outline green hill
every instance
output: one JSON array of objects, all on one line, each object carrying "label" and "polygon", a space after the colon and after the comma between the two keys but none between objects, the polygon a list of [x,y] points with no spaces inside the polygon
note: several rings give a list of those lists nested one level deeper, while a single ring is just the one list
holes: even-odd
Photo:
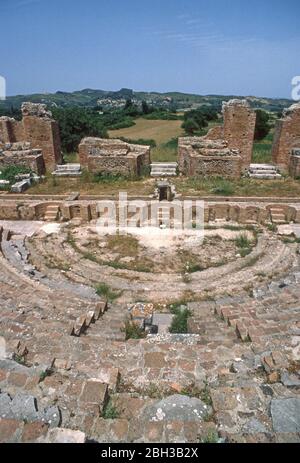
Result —
[{"label": "green hill", "polygon": [[99,100],[109,99],[115,101],[118,105],[118,100],[132,99],[138,102],[146,101],[154,106],[172,107],[172,109],[180,109],[184,110],[206,104],[221,107],[222,101],[227,101],[233,98],[246,98],[254,108],[261,108],[270,111],[280,111],[284,108],[290,106],[293,102],[292,100],[284,99],[263,98],[251,96],[245,97],[232,95],[228,96],[220,95],[200,95],[175,92],[160,93],[156,92],[134,92],[133,90],[124,88],[118,91],[109,91],[89,89],[84,89],[79,91],[69,92],[58,91],[54,93],[9,96],[5,101],[0,101],[0,109],[1,113],[8,109],[19,109],[23,101],[27,101],[47,104],[49,107],[54,106],[65,107],[70,106],[93,107],[99,105]]}]

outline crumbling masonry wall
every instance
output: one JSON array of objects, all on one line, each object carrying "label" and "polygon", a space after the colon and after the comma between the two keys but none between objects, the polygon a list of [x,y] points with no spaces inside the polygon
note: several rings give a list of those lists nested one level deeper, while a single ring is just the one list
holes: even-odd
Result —
[{"label": "crumbling masonry wall", "polygon": [[242,161],[241,166],[242,171],[248,169],[251,163],[252,158],[254,138],[256,122],[256,114],[249,104],[246,100],[231,100],[223,105],[224,128],[223,137],[228,143],[228,148],[239,150]]},{"label": "crumbling masonry wall", "polygon": [[17,143],[7,144],[2,148],[0,144],[0,169],[14,165],[22,166],[28,168],[32,171],[39,175],[43,174],[45,170],[44,160],[43,158],[42,151],[38,149],[30,149],[30,143],[26,142],[15,142]]},{"label": "crumbling masonry wall", "polygon": [[51,112],[47,111],[45,105],[29,103],[23,103],[21,108],[23,118],[21,122],[8,117],[0,117],[0,144],[4,145],[20,142],[25,142],[29,143],[31,149],[38,149],[42,151],[45,169],[49,171],[55,170],[57,164],[61,164],[62,160],[60,136],[58,123],[52,117]]},{"label": "crumbling masonry wall", "polygon": [[256,120],[256,113],[251,108],[246,100],[237,100],[235,99],[223,104],[224,125],[213,127],[205,137],[183,137],[179,139],[178,155],[179,171],[185,175],[192,176],[219,176],[236,179],[240,177],[243,171],[247,169],[250,165],[252,156],[254,137]]},{"label": "crumbling masonry wall", "polygon": [[143,168],[150,166],[150,147],[141,145],[129,144],[117,139],[111,139],[113,140],[90,137],[83,139],[79,146],[79,157],[81,166],[86,168],[90,172],[95,173],[106,172],[104,173],[120,174],[126,176],[136,176],[141,175]]},{"label": "crumbling masonry wall", "polygon": [[296,103],[284,111],[282,119],[278,120],[276,125],[275,134],[272,151],[272,157],[273,163],[279,167],[283,171],[288,172],[290,168],[290,165],[292,150],[300,147],[300,103]]},{"label": "crumbling masonry wall", "polygon": [[228,148],[228,144],[226,141],[218,139],[213,140],[202,137],[183,137],[179,139],[179,151],[180,155],[179,160],[179,170],[188,176],[221,176],[227,178],[239,178],[241,171],[241,158],[238,150],[232,150]]}]

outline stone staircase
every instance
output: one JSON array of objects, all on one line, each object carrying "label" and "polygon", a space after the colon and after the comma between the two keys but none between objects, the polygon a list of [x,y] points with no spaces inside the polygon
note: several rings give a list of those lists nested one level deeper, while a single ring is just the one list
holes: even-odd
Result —
[{"label": "stone staircase", "polygon": [[103,301],[96,304],[94,308],[90,310],[76,318],[75,323],[71,325],[70,334],[74,336],[80,337],[84,333],[85,333],[88,328],[103,316],[103,315],[107,309],[107,302]]},{"label": "stone staircase", "polygon": [[251,164],[248,173],[250,178],[259,179],[270,179],[270,180],[283,178],[282,177],[281,175],[278,171],[277,167],[273,165],[269,164]]},{"label": "stone staircase", "polygon": [[201,335],[199,343],[203,345],[208,345],[212,343],[220,344],[229,348],[240,342],[236,335],[234,329],[224,326],[224,322],[219,318],[215,312],[215,303],[210,301],[202,303],[200,302],[189,303],[188,307],[191,311],[193,315],[188,320],[188,329],[189,333]]},{"label": "stone staircase", "polygon": [[123,304],[112,303],[114,304],[109,304],[109,310],[105,311],[102,316],[100,323],[90,325],[88,330],[87,335],[89,342],[94,341],[99,343],[104,341],[102,340],[113,341],[125,341],[125,332],[121,330],[124,328],[126,314],[126,310]]},{"label": "stone staircase", "polygon": [[53,222],[57,220],[58,218],[59,210],[59,206],[57,205],[51,204],[47,206],[46,211],[44,216],[44,220],[48,222]]},{"label": "stone staircase", "polygon": [[168,163],[152,163],[151,166],[151,176],[154,177],[168,177],[177,176],[177,166],[178,166],[176,162],[172,162]]},{"label": "stone staircase", "polygon": [[271,207],[270,210],[270,214],[272,223],[277,225],[284,224],[288,221],[286,221],[286,216],[283,208],[277,207]]},{"label": "stone staircase", "polygon": [[51,174],[58,177],[77,177],[81,175],[82,173],[80,164],[76,164],[70,163],[69,164],[65,164],[59,165],[56,166],[56,170]]}]

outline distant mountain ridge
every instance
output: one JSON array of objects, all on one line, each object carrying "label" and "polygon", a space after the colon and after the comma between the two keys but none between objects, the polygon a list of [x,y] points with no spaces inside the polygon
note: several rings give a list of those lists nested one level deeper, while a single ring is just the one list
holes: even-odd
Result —
[{"label": "distant mountain ridge", "polygon": [[196,107],[205,104],[220,106],[223,101],[227,101],[233,98],[247,98],[252,107],[266,109],[264,110],[279,111],[293,104],[293,101],[288,99],[265,98],[250,96],[242,96],[232,95],[228,96],[220,95],[204,95],[190,94],[178,92],[168,92],[164,93],[154,92],[136,92],[131,89],[123,88],[118,91],[108,91],[91,89],[87,88],[79,91],[70,92],[58,91],[55,93],[35,94],[10,96],[4,101],[0,101],[0,109],[20,108],[22,102],[27,101],[47,104],[49,107],[54,106],[59,106],[63,107],[72,106],[90,107],[101,106],[101,101],[108,100],[116,101],[130,99],[140,102],[144,100],[148,103],[159,106],[168,104],[176,109],[184,109]]}]

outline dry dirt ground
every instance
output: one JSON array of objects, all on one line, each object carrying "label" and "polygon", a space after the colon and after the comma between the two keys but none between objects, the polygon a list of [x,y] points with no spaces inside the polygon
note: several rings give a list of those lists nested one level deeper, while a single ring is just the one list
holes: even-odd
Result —
[{"label": "dry dirt ground", "polygon": [[[196,232],[190,236],[186,233],[166,230],[160,230],[156,228],[133,228],[131,234],[121,235],[97,234],[95,227],[86,226],[74,230],[72,234],[73,243],[81,253],[104,264],[110,265],[115,268],[120,268],[145,272],[191,273],[211,267],[217,267],[234,260],[239,256],[240,249],[237,245],[235,240],[243,233],[224,229],[214,230],[206,230],[204,239]],[[255,237],[250,231],[243,232],[244,233],[254,246]]]}]

